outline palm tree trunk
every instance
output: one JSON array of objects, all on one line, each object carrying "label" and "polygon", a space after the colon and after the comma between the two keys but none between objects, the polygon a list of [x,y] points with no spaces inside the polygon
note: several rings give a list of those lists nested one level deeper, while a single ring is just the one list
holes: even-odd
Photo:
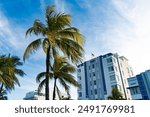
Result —
[{"label": "palm tree trunk", "polygon": [[54,77],[54,82],[53,95],[53,100],[55,100],[56,94],[56,83],[57,79],[55,78]]},{"label": "palm tree trunk", "polygon": [[45,91],[45,95],[46,97],[45,96],[46,100],[49,100],[49,73],[50,59],[50,46],[48,45],[46,56],[46,82]]}]

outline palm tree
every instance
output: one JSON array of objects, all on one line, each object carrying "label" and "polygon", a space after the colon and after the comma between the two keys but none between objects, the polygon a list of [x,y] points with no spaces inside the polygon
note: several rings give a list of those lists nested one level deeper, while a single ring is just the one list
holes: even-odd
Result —
[{"label": "palm tree", "polygon": [[[69,84],[70,84],[76,87],[79,87],[79,85],[77,81],[76,81],[74,76],[71,74],[74,73],[76,69],[75,68],[72,64],[70,64],[66,58],[67,57],[62,57],[58,55],[57,54],[54,58],[53,69],[52,73],[49,74],[53,77],[54,81],[53,96],[53,100],[55,100],[56,96],[56,90],[60,99],[59,93],[60,95],[60,90],[59,90],[57,85],[57,81],[59,81],[59,82],[64,88],[67,93],[67,94],[70,99],[70,89],[69,91],[70,87]],[[45,83],[45,79],[42,80],[43,76],[47,74],[45,72],[41,72],[43,73],[38,74],[36,79],[38,83],[40,83],[38,90],[41,91]]]},{"label": "palm tree", "polygon": [[27,59],[29,56],[31,54],[38,50],[41,45],[43,49],[46,54],[46,79],[45,92],[46,96],[46,100],[49,100],[49,76],[50,78],[49,72],[51,72],[51,65],[53,60],[49,60],[54,58],[52,57],[56,54],[64,54],[64,56],[67,56],[72,62],[76,63],[82,60],[83,53],[84,53],[83,49],[83,45],[84,41],[83,37],[79,30],[76,28],[71,26],[71,17],[69,14],[63,13],[57,13],[54,6],[48,6],[46,10],[45,16],[46,20],[45,24],[43,23],[39,20],[35,20],[32,27],[27,30],[26,35],[30,34],[34,34],[37,36],[41,36],[42,34],[43,38],[36,39],[36,40],[29,44],[25,51],[23,59]]},{"label": "palm tree", "polygon": [[16,85],[20,86],[19,79],[18,81],[18,76],[23,76],[26,74],[22,71],[24,70],[19,69],[18,66],[22,66],[23,64],[17,56],[13,56],[7,55],[9,56],[3,55],[1,55],[0,58],[0,92],[10,91],[15,88],[15,84]]},{"label": "palm tree", "polygon": [[112,100],[124,100],[124,99],[121,92],[116,88],[113,88],[112,91],[112,95],[107,97],[109,98],[107,99]]}]

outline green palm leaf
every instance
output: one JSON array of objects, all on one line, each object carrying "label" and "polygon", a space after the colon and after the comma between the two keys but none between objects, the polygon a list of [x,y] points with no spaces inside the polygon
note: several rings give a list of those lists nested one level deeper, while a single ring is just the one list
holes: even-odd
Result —
[{"label": "green palm leaf", "polygon": [[25,62],[25,58],[26,60],[29,56],[31,54],[35,53],[35,50],[36,52],[39,48],[42,42],[41,39],[42,38],[38,39],[29,44],[24,53],[23,59]]}]

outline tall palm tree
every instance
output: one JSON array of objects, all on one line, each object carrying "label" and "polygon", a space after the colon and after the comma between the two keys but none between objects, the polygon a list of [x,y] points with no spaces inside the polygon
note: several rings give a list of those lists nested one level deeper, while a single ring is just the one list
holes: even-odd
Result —
[{"label": "tall palm tree", "polygon": [[83,45],[84,41],[83,36],[77,28],[71,26],[71,17],[69,14],[63,13],[57,13],[54,6],[48,6],[46,9],[45,17],[46,21],[47,22],[43,23],[39,20],[35,20],[32,27],[27,30],[26,35],[30,34],[34,34],[37,36],[43,36],[43,38],[36,39],[36,40],[29,44],[25,51],[23,59],[27,59],[29,56],[31,54],[38,50],[41,45],[43,49],[46,54],[46,84],[45,88],[46,100],[49,100],[49,73],[51,70],[51,65],[53,60],[49,60],[54,58],[52,57],[56,54],[64,54],[64,56],[67,56],[72,62],[76,63],[82,60],[83,53],[84,53],[83,49]]},{"label": "tall palm tree", "polygon": [[112,91],[112,95],[107,97],[109,98],[107,99],[112,100],[124,100],[124,99],[121,92],[116,88],[113,88]]},{"label": "tall palm tree", "polygon": [[7,90],[5,91],[10,91],[15,88],[15,84],[16,85],[20,86],[19,79],[18,81],[18,76],[23,76],[25,75],[24,71],[18,68],[18,67],[23,65],[23,64],[17,56],[13,56],[7,55],[9,56],[3,55],[1,55],[0,58],[0,89],[1,93],[5,88]]},{"label": "tall palm tree", "polygon": [[[70,87],[69,84],[75,86],[75,87],[79,87],[79,83],[75,80],[75,77],[71,74],[74,73],[76,69],[75,70],[75,66],[74,66],[68,62],[69,61],[65,58],[67,57],[62,57],[58,55],[57,54],[54,58],[53,69],[52,73],[50,73],[50,74],[54,80],[53,96],[53,100],[55,100],[56,96],[56,90],[58,94],[60,92],[57,85],[57,81],[59,81],[59,82],[64,88],[68,95],[69,98],[70,96],[70,89],[69,91]],[[43,73],[38,74],[36,79],[40,84],[38,89],[39,89],[40,92],[43,87],[45,83],[45,79],[42,80],[43,76],[46,75],[45,72],[41,72]]]}]

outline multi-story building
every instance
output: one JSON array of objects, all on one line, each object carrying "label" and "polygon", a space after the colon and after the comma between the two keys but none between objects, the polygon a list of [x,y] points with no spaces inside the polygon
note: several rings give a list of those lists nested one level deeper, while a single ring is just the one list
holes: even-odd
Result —
[{"label": "multi-story building", "polygon": [[79,65],[78,64],[77,74],[78,80],[81,85],[79,89],[78,87],[78,99],[81,100],[97,100],[95,99],[102,100],[107,99],[107,97],[111,95],[112,88],[115,87],[122,93],[124,98],[128,99],[132,98],[130,96],[130,92],[125,88],[128,87],[127,80],[128,77],[132,77],[133,75],[132,69],[130,65],[129,66],[128,61],[124,56],[120,56],[117,54],[107,53],[109,54],[99,56],[83,63]]},{"label": "multi-story building", "polygon": [[128,78],[128,82],[129,86],[128,89],[130,90],[131,96],[133,100],[150,100],[150,70],[148,70],[144,72],[135,76],[135,77]]},{"label": "multi-story building", "polygon": [[45,100],[45,95],[42,93],[38,93],[36,89],[35,91],[33,91],[26,93],[26,94],[25,98],[22,99],[26,100]]}]

